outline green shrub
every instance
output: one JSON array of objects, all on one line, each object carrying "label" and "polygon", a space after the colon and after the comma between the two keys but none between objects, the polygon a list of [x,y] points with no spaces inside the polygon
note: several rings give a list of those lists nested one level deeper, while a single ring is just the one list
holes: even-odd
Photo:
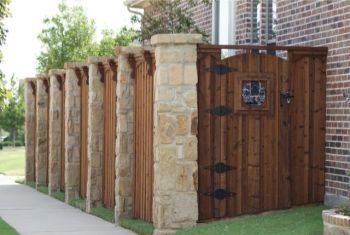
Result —
[{"label": "green shrub", "polygon": [[0,144],[4,147],[13,146],[19,147],[17,146],[24,146],[24,142],[19,140],[15,140],[17,141],[12,142],[14,141],[5,141]]}]

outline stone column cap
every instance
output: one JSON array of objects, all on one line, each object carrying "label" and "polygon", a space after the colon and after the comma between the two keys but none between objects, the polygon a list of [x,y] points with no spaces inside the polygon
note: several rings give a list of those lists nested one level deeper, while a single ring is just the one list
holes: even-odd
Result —
[{"label": "stone column cap", "polygon": [[39,80],[44,80],[49,78],[49,75],[47,74],[38,74],[36,76],[38,81]]},{"label": "stone column cap", "polygon": [[64,75],[65,74],[65,70],[63,69],[51,69],[50,71],[49,69],[49,74],[50,76],[57,75]]},{"label": "stone column cap", "polygon": [[151,37],[151,45],[156,46],[154,45],[167,44],[196,44],[203,43],[202,36],[201,34],[189,34],[182,33],[178,34],[158,34]]},{"label": "stone column cap", "polygon": [[35,77],[28,77],[24,79],[24,82],[29,82],[27,83],[32,82],[36,82],[37,78]]},{"label": "stone column cap", "polygon": [[79,68],[83,67],[88,66],[88,63],[84,62],[67,62],[64,64],[64,68],[67,69],[72,69]]},{"label": "stone column cap", "polygon": [[88,64],[94,64],[103,63],[107,63],[112,60],[112,61],[117,62],[117,58],[113,56],[104,56],[100,57],[90,56],[92,57],[88,57]]}]

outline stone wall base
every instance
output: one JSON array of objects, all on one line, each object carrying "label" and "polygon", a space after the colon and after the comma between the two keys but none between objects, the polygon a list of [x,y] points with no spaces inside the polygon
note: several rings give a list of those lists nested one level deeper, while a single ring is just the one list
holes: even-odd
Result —
[{"label": "stone wall base", "polygon": [[350,206],[350,202],[348,197],[346,197],[338,195],[327,193],[325,193],[324,204],[330,207],[336,207],[340,205],[346,205]]},{"label": "stone wall base", "polygon": [[335,210],[331,209],[332,210],[325,210],[322,212],[323,224],[323,235],[350,235],[350,216],[346,216],[339,214],[337,214]]}]

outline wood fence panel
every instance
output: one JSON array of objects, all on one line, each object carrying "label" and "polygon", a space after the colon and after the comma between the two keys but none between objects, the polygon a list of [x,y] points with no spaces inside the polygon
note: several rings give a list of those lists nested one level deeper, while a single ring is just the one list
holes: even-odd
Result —
[{"label": "wood fence panel", "polygon": [[60,189],[63,193],[65,190],[65,129],[66,131],[65,122],[65,96],[66,92],[64,82],[65,84],[65,77],[63,74],[60,86],[61,92],[60,108],[61,114],[61,152],[60,175]]},{"label": "wood fence panel", "polygon": [[134,130],[135,143],[134,147],[135,157],[135,172],[134,195],[134,217],[150,222],[152,222],[153,181],[153,109],[154,93],[153,74],[155,65],[154,63],[154,59],[150,52],[144,50],[143,54],[136,57],[135,74],[134,88],[135,92],[134,97],[135,101],[134,106],[134,121],[135,125]]},{"label": "wood fence panel", "polygon": [[49,153],[50,149],[49,145],[50,139],[50,103],[50,93],[49,82],[49,78],[46,78],[46,85],[47,101],[47,140],[46,138],[47,144],[47,148],[46,165],[46,184],[48,187],[49,183]]},{"label": "wood fence panel", "polygon": [[109,67],[105,70],[104,87],[104,146],[103,169],[103,202],[105,207],[110,208],[114,208],[115,204],[115,156],[116,126],[116,85],[117,87],[116,78],[116,68],[113,72],[113,69]]},{"label": "wood fence panel", "polygon": [[88,149],[88,95],[88,76],[87,72],[81,72],[80,88],[81,90],[81,117],[80,140],[80,197],[82,198],[86,198],[87,188],[87,179]]}]

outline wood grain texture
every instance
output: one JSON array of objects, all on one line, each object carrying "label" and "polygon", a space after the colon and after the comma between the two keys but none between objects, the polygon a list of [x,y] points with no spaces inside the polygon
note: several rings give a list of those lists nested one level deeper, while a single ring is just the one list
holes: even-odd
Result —
[{"label": "wood grain texture", "polygon": [[[63,86],[62,84],[62,88],[60,93],[61,97],[60,103],[61,119],[60,118],[61,124],[61,144],[60,169],[60,189],[63,193],[65,190],[65,93],[66,93],[64,84]],[[63,83],[65,82],[63,81],[62,81]]]},{"label": "wood grain texture", "polygon": [[[321,49],[306,50],[306,48],[290,48],[288,61],[272,55],[248,53],[237,55],[221,60],[220,47],[200,45],[198,49],[198,108],[199,120],[198,124],[199,182],[198,196],[199,204],[199,221],[207,221],[249,213],[255,213],[270,210],[287,208],[291,206],[317,202],[322,202],[324,190],[325,87],[326,82],[325,67],[326,50]],[[262,108],[242,108],[241,87],[244,81],[261,80],[266,84],[266,105]],[[208,196],[208,192],[212,192],[217,188],[236,193],[221,200]],[[207,167],[220,162],[226,164],[234,168],[224,173],[215,173]],[[219,105],[229,107],[233,112],[223,116],[219,116],[207,111]],[[209,71],[216,65],[226,65],[232,70],[228,73],[216,74]],[[291,104],[283,103],[281,96],[282,92],[288,92],[295,97]]]},{"label": "wood grain texture", "polygon": [[115,163],[116,153],[115,149],[116,131],[116,87],[117,85],[114,79],[115,72],[110,67],[106,67],[104,74],[105,78],[104,79],[104,137],[103,160],[103,181],[102,185],[103,191],[103,205],[107,208],[115,208],[115,179],[116,175],[115,170]]},{"label": "wood grain texture", "polygon": [[88,157],[87,159],[88,151],[88,85],[86,81],[85,80],[86,78],[82,79],[81,80],[80,88],[81,90],[81,118],[80,139],[80,197],[82,198],[86,198],[87,188],[87,171]]},{"label": "wood grain texture", "polygon": [[[142,56],[136,58],[136,67],[134,85],[134,136],[135,138],[134,143],[135,163],[134,170],[135,174],[134,187],[134,208],[133,215],[135,218],[144,220],[152,223],[153,183],[154,178],[153,173],[153,113],[154,91],[154,86],[153,73],[155,65],[154,57],[151,59],[151,63]],[[149,66],[153,66],[152,74],[149,73]]]}]

